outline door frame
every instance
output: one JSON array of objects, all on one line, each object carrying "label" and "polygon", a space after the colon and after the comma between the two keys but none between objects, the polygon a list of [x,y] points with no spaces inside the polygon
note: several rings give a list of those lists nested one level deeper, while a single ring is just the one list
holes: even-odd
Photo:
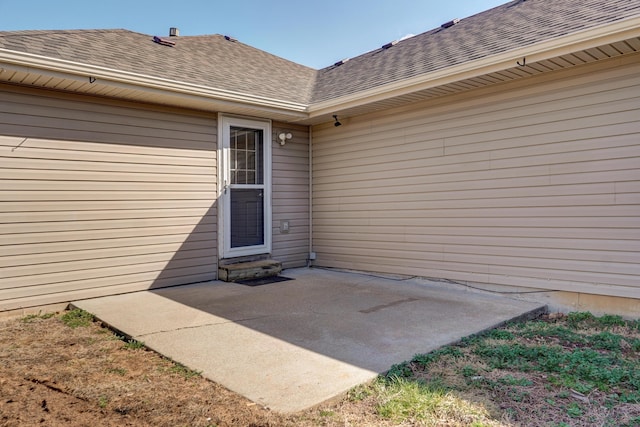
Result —
[{"label": "door frame", "polygon": [[[230,258],[271,253],[272,247],[272,202],[271,198],[272,164],[272,138],[271,121],[244,117],[225,115],[221,113],[218,116],[218,192],[217,196],[218,204],[218,239],[219,259],[226,259]],[[231,218],[230,191],[224,191],[230,188],[230,150],[230,130],[232,126],[244,127],[263,131],[263,167],[264,175],[263,179],[264,185],[263,205],[264,213],[264,244],[260,245],[235,248],[231,248],[231,229],[230,224]]]}]

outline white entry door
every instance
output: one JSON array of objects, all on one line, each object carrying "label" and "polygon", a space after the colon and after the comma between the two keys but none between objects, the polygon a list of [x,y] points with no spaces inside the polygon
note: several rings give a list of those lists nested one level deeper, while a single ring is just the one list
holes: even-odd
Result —
[{"label": "white entry door", "polygon": [[223,258],[269,253],[271,252],[271,127],[269,122],[244,119],[223,116],[221,120],[222,145],[221,162],[221,192],[219,200],[222,208],[220,220]]}]

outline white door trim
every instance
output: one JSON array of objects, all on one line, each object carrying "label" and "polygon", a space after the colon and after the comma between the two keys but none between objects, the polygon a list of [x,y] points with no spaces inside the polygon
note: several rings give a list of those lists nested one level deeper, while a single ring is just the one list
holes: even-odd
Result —
[{"label": "white door trim", "polygon": [[[243,256],[272,253],[272,212],[271,187],[272,165],[272,148],[271,121],[230,116],[219,114],[218,119],[218,222],[218,243],[220,259],[224,259]],[[264,195],[263,199],[264,205],[264,245],[231,248],[231,229],[230,225],[231,215],[231,210],[229,192],[230,186],[230,131],[232,126],[246,127],[263,131],[263,149],[264,175],[263,180]]]}]

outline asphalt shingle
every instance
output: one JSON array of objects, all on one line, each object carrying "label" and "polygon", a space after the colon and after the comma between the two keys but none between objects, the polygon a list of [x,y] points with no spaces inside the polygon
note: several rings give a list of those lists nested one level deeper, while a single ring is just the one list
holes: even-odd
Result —
[{"label": "asphalt shingle", "polygon": [[170,47],[153,42],[152,36],[124,30],[21,31],[0,33],[0,48],[18,51],[178,81],[208,87],[303,104],[311,104],[355,93],[540,42],[603,24],[640,15],[640,0],[516,0],[467,18],[448,28],[437,28],[402,41],[386,49],[381,48],[356,57],[338,66],[334,65],[318,70],[300,65],[220,35],[186,36],[170,38],[176,46]]},{"label": "asphalt shingle", "polygon": [[176,46],[165,46],[154,42],[152,36],[125,30],[111,30],[31,31],[0,32],[0,48],[7,49],[146,75],[214,88],[300,103],[309,103],[316,70],[284,59],[220,35],[186,36],[169,38]]},{"label": "asphalt shingle", "polygon": [[413,77],[551,39],[599,25],[612,22],[640,14],[640,0],[516,0],[465,19],[448,28],[438,28],[401,41],[387,49],[378,49],[353,58],[339,66],[330,66],[319,71],[316,81],[312,103],[331,99],[369,89],[385,84]]}]

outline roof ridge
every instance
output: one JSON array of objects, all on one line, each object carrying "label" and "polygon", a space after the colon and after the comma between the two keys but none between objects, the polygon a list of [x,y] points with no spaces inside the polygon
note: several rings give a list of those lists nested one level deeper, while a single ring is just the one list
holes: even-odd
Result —
[{"label": "roof ridge", "polygon": [[212,34],[208,34],[188,35],[182,35],[174,37],[174,38],[178,39],[182,39],[191,38],[189,39],[198,38],[221,37],[225,37],[224,35],[217,33],[210,33]]},{"label": "roof ridge", "polygon": [[144,34],[130,30],[122,28],[115,29],[61,29],[39,30],[20,30],[8,31],[6,30],[0,31],[0,36],[5,37],[15,36],[36,35],[59,34],[77,34],[84,33],[82,34],[93,33],[114,33],[123,32],[139,34]]}]

